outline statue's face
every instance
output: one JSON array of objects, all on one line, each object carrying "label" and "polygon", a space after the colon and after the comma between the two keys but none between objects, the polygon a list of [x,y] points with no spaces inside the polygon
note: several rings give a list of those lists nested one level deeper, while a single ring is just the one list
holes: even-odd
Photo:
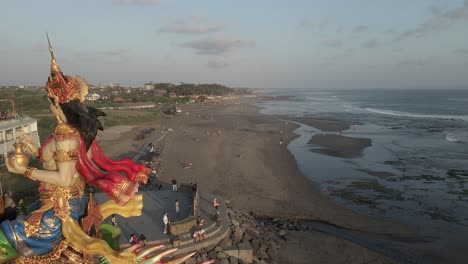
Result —
[{"label": "statue's face", "polygon": [[60,119],[64,122],[68,121],[67,120],[65,115],[60,107],[57,97],[48,97],[49,105],[51,111],[55,117]]}]

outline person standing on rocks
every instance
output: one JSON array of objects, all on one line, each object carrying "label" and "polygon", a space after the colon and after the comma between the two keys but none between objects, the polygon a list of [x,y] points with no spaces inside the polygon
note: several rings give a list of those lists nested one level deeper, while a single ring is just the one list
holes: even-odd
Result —
[{"label": "person standing on rocks", "polygon": [[213,201],[213,205],[216,210],[218,210],[219,205],[219,201],[218,203],[216,196]]}]

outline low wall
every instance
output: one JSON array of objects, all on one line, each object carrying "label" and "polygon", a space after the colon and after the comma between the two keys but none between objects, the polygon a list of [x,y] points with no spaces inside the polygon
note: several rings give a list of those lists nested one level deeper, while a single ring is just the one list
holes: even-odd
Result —
[{"label": "low wall", "polygon": [[191,233],[192,229],[192,228],[196,226],[196,219],[194,216],[190,216],[190,217],[175,222],[171,222],[170,227],[171,234],[176,235],[180,235],[186,233]]}]

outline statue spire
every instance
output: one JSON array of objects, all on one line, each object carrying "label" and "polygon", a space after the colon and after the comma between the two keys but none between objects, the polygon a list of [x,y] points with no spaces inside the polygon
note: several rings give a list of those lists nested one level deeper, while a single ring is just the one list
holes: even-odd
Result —
[{"label": "statue spire", "polygon": [[51,72],[54,73],[60,73],[61,71],[59,66],[57,65],[55,57],[53,51],[53,49],[51,45],[49,37],[47,31],[46,34],[48,42],[49,50],[51,57]]}]

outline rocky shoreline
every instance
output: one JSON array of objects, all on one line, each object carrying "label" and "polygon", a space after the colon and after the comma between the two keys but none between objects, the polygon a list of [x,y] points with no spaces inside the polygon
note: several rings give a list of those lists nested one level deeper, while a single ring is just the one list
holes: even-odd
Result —
[{"label": "rocky shoreline", "polygon": [[[194,257],[185,262],[187,264],[194,264],[209,259],[217,259],[216,263],[225,264],[240,264],[244,263],[265,264],[270,264],[279,263],[279,254],[281,246],[284,241],[280,238],[279,234],[270,229],[263,221],[260,221],[251,215],[245,212],[229,208],[228,213],[230,220],[230,226],[231,230],[230,235],[217,245],[198,251]],[[240,257],[235,257],[233,253]]]}]

